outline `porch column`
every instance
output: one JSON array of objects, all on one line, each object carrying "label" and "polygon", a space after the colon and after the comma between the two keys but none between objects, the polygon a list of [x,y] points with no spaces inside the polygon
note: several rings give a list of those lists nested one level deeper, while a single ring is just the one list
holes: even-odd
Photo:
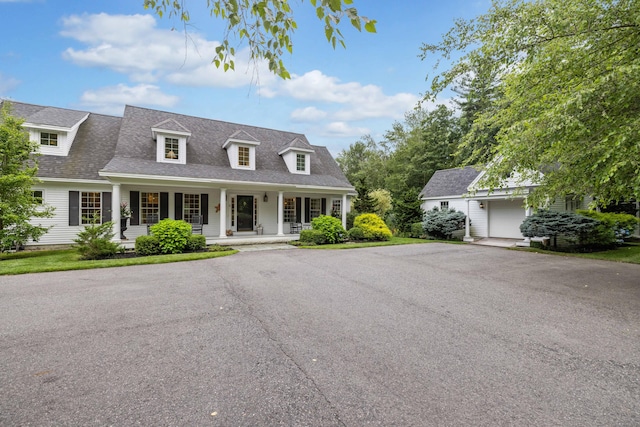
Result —
[{"label": "porch column", "polygon": [[465,235],[463,239],[463,241],[468,242],[473,242],[474,240],[470,234],[470,220],[469,216],[470,208],[470,200],[466,198],[466,208],[465,229]]},{"label": "porch column", "polygon": [[219,226],[220,230],[219,234],[219,238],[227,238],[226,231],[226,188],[220,188],[220,217]]},{"label": "porch column", "polygon": [[112,213],[113,229],[114,237],[111,239],[114,241],[120,241],[121,232],[120,219],[120,183],[116,184],[112,184]]},{"label": "porch column", "polygon": [[342,224],[344,229],[346,229],[347,225],[347,195],[345,194],[344,193],[342,197],[341,208]]},{"label": "porch column", "polygon": [[278,194],[277,210],[278,216],[278,231],[277,235],[280,236],[284,236],[284,200],[283,191],[279,191]]},{"label": "porch column", "polygon": [[[532,209],[531,207],[527,205],[527,206],[525,209],[525,218],[531,216],[532,214]],[[524,244],[525,242],[526,246],[530,246],[530,237],[525,237],[524,240]]]}]

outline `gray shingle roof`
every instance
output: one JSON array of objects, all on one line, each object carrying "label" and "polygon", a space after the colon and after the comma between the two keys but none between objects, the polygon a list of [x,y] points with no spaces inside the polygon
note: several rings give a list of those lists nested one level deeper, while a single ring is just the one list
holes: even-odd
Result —
[{"label": "gray shingle roof", "polygon": [[168,119],[163,121],[152,126],[152,128],[165,130],[181,132],[190,133],[190,131],[178,122],[172,119]]},{"label": "gray shingle roof", "polygon": [[28,123],[46,126],[53,126],[67,128],[71,128],[80,122],[89,113],[82,111],[64,109],[52,107],[44,107],[34,114],[30,114],[28,117],[24,117],[26,122]]},{"label": "gray shingle roof", "polygon": [[[163,177],[167,176],[247,182],[281,183],[297,185],[328,186],[349,189],[353,189],[326,147],[311,146],[304,135],[295,133],[201,118],[136,107],[126,106],[114,158],[102,170],[107,173],[140,174]],[[186,150],[187,164],[183,165],[156,162],[156,142],[152,139],[149,129],[155,124],[168,119],[174,119],[192,132]],[[254,171],[231,169],[223,144],[233,135],[239,131],[246,133],[261,143],[256,148],[256,166]],[[280,147],[298,138],[315,151],[311,158],[311,175],[291,174],[281,156],[277,154]]]},{"label": "gray shingle roof", "polygon": [[288,148],[293,149],[298,148],[308,150],[313,150],[313,147],[305,140],[301,139],[297,137],[291,141],[283,146],[279,151],[280,152]]},{"label": "gray shingle roof", "polygon": [[463,168],[455,168],[436,171],[420,193],[420,197],[424,198],[437,197],[459,197],[467,193],[467,188],[480,173],[480,170],[472,166],[467,166]]},{"label": "gray shingle roof", "polygon": [[[104,167],[114,155],[120,126],[121,118],[92,113],[80,127],[68,156],[59,156],[43,155],[39,157],[39,165],[38,176],[42,178],[47,177],[51,178],[74,179],[106,180],[98,175],[98,171]],[[54,116],[64,116],[71,110],[62,110],[59,115],[54,107],[45,107],[11,101],[12,115],[23,118],[30,123],[34,123],[31,118],[45,115]],[[88,112],[78,112],[83,118]],[[54,126],[62,126],[60,121]],[[44,109],[46,113],[40,114]],[[80,115],[72,115],[77,118]]]},{"label": "gray shingle roof", "polygon": [[238,130],[231,135],[230,134],[228,139],[240,140],[245,141],[259,142],[257,139],[243,130]]}]

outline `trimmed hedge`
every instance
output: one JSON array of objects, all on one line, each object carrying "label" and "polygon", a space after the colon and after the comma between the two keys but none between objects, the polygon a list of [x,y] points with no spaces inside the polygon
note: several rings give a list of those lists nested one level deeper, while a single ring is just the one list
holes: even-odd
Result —
[{"label": "trimmed hedge", "polygon": [[319,230],[308,229],[300,231],[300,236],[299,241],[305,243],[311,243],[319,245],[326,244],[326,240],[325,236],[323,232]]},{"label": "trimmed hedge", "polygon": [[146,256],[157,255],[161,253],[161,251],[158,239],[156,236],[151,236],[143,235],[137,237],[135,241],[135,251],[137,255],[142,256]]},{"label": "trimmed hedge", "polygon": [[185,250],[193,252],[198,251],[206,248],[206,238],[204,235],[196,234],[191,234],[188,238],[187,244]]}]

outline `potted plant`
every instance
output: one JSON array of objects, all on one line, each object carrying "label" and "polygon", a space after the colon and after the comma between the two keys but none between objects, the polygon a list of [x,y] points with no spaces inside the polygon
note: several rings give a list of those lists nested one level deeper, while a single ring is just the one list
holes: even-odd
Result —
[{"label": "potted plant", "polygon": [[123,201],[120,205],[120,237],[122,241],[127,239],[123,232],[127,230],[127,220],[132,216],[132,211],[129,207],[127,202]]}]

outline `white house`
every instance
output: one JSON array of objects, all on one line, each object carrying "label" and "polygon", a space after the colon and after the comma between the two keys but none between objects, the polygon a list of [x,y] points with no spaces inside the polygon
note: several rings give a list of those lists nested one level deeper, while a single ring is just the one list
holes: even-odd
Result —
[{"label": "white house", "polygon": [[202,222],[202,232],[208,239],[225,239],[228,234],[254,236],[258,234],[284,236],[290,232],[290,224],[305,223],[322,214],[338,213],[345,225],[349,205],[349,196],[356,193],[325,146],[312,146],[302,134],[207,119],[130,106],[126,107],[122,118],[59,108],[11,102],[12,114],[25,120],[23,127],[28,130],[32,139],[40,143],[39,177],[42,181],[34,190],[46,203],[55,207],[55,217],[39,220],[40,225],[52,227],[36,244],[69,244],[97,212],[105,222],[113,219],[116,236],[120,236],[120,205],[125,202],[133,212],[126,224],[126,238],[130,241],[147,232],[147,225],[165,218],[184,219],[191,222]]},{"label": "white house", "polygon": [[[521,233],[519,228],[526,217],[532,213],[532,209],[526,205],[526,198],[534,184],[530,182],[520,182],[515,175],[507,180],[504,187],[490,192],[485,188],[478,188],[479,183],[486,172],[471,166],[436,171],[420,193],[424,210],[447,207],[464,212],[467,216],[467,221],[464,240],[469,241],[488,237],[501,238],[523,239],[523,245],[528,244],[528,240]],[[574,199],[569,197],[565,200],[556,200],[546,208],[557,211],[573,211],[587,208],[589,199],[585,198]]]}]

